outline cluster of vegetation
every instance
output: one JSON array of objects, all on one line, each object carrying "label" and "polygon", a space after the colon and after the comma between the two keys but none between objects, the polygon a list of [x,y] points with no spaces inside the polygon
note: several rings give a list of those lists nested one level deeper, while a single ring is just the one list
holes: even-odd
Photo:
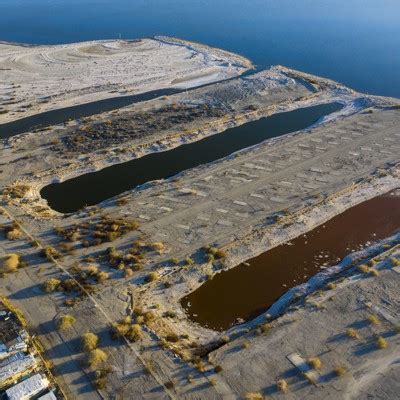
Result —
[{"label": "cluster of vegetation", "polygon": [[133,312],[133,316],[128,316],[112,324],[111,329],[111,334],[113,339],[116,339],[124,337],[132,342],[136,342],[142,338],[142,325],[147,325],[155,319],[155,314],[151,311],[147,311],[145,312],[141,309],[135,308]]},{"label": "cluster of vegetation", "polygon": [[47,293],[51,293],[57,291],[61,291],[69,294],[74,297],[65,300],[65,305],[72,306],[79,302],[82,297],[95,293],[96,289],[95,285],[103,282],[109,279],[109,273],[102,271],[95,265],[89,265],[82,267],[76,264],[70,269],[70,277],[64,279],[52,277],[44,281],[41,288]]},{"label": "cluster of vegetation", "polygon": [[[107,376],[111,371],[111,367],[105,367],[101,368],[97,368],[95,372],[95,376],[94,383],[97,388],[101,390],[106,388],[107,380]],[[104,360],[103,363],[108,358],[107,354],[103,351],[99,349],[96,349],[96,355],[91,357],[98,360],[99,358]],[[101,352],[99,356],[99,351]]]},{"label": "cluster of vegetation", "polygon": [[127,254],[123,254],[114,247],[109,247],[106,252],[106,256],[111,267],[119,270],[124,271],[126,277],[132,276],[134,271],[141,271],[144,267],[144,260],[145,256],[144,253],[145,249],[138,244],[134,244]]},{"label": "cluster of vegetation", "polygon": [[2,226],[2,229],[8,240],[16,240],[21,239],[24,235],[20,225],[17,221],[15,221],[11,224]]},{"label": "cluster of vegetation", "polygon": [[107,361],[108,357],[107,353],[103,350],[98,348],[99,343],[99,339],[97,335],[91,332],[87,332],[82,336],[81,340],[81,344],[82,348],[86,354],[88,366],[95,369],[95,377],[94,382],[95,386],[99,389],[105,389],[107,381],[107,376],[111,371],[110,367],[105,366],[98,368],[102,365]]},{"label": "cluster of vegetation", "polygon": [[208,262],[212,263],[215,260],[224,260],[226,257],[226,253],[222,250],[215,247],[210,246],[206,246],[204,249],[206,253],[206,257]]},{"label": "cluster of vegetation", "polygon": [[[68,156],[67,151],[79,152],[87,153],[88,149],[92,151],[107,147],[110,143],[110,141],[114,143],[137,137],[148,136],[161,130],[166,130],[172,127],[176,128],[178,124],[187,124],[199,118],[209,117],[222,117],[226,114],[224,108],[216,106],[211,107],[206,104],[199,104],[194,107],[190,105],[182,104],[177,105],[167,105],[155,110],[151,110],[136,112],[132,114],[127,118],[120,116],[91,125],[87,124],[82,126],[70,134],[62,137],[63,147],[57,146],[54,150],[64,157]],[[125,128],[121,130],[121,125]]]},{"label": "cluster of vegetation", "polygon": [[[87,247],[99,245],[106,242],[112,242],[128,233],[138,229],[139,225],[136,221],[132,221],[122,218],[111,218],[110,216],[104,215],[92,221],[70,226],[65,228],[56,228],[56,233],[66,241],[66,243],[74,243],[80,240],[83,247]],[[73,246],[64,244],[63,246],[66,251],[73,249]]]}]

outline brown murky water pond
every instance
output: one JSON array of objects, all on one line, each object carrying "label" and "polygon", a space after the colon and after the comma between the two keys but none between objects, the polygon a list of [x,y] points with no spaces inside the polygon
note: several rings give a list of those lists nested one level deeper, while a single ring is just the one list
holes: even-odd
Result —
[{"label": "brown murky water pond", "polygon": [[304,235],[298,237],[289,243],[281,245],[247,261],[249,266],[242,264],[228,271],[217,274],[212,280],[208,281],[195,291],[182,299],[182,304],[192,321],[216,330],[226,330],[239,319],[248,320],[255,317],[267,309],[290,288],[305,282],[312,276],[328,265],[334,265],[349,253],[362,248],[377,240],[393,234],[400,226],[400,196],[397,191],[397,195],[389,193],[364,202],[351,208]]}]

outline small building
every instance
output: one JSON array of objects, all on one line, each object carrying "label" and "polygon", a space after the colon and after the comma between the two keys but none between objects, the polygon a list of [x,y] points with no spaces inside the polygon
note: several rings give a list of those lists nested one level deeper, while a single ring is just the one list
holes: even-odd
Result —
[{"label": "small building", "polygon": [[18,352],[0,361],[0,388],[8,385],[25,375],[32,371],[36,365],[36,360],[33,355],[29,354],[25,354],[21,352]]},{"label": "small building", "polygon": [[9,350],[7,350],[11,353],[25,351],[27,351],[28,347],[29,336],[27,332],[25,330],[21,330],[16,337],[7,343]]},{"label": "small building", "polygon": [[36,374],[6,390],[6,395],[8,400],[28,400],[32,397],[39,394],[47,389],[49,385],[48,379],[40,374]]}]

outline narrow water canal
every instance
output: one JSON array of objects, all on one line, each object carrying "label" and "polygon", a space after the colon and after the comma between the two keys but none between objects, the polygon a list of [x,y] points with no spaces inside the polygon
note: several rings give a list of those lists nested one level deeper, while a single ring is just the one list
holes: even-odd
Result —
[{"label": "narrow water canal", "polygon": [[115,97],[58,109],[51,110],[13,121],[8,123],[0,124],[0,138],[8,138],[38,128],[42,128],[66,122],[71,119],[77,119],[117,109],[139,102],[150,100],[158,97],[180,93],[182,89],[166,88],[142,93],[134,95]]},{"label": "narrow water canal", "polygon": [[224,330],[230,327],[238,318],[246,320],[252,319],[267,309],[290,288],[305,282],[327,265],[335,264],[349,253],[362,247],[366,244],[390,235],[400,228],[400,194],[387,194],[364,202],[349,209],[306,234],[300,236],[287,245],[281,245],[247,261],[251,266],[240,265],[228,271],[218,274],[195,291],[182,299],[182,306],[186,309],[191,320],[216,330]]},{"label": "narrow water canal", "polygon": [[61,213],[75,212],[85,206],[93,205],[150,181],[168,178],[188,169],[220,159],[242,149],[259,143],[267,139],[281,136],[285,134],[307,128],[321,118],[344,107],[338,103],[329,103],[277,114],[241,125],[192,143],[183,145],[168,151],[154,153],[123,163],[108,167],[96,172],[84,174],[61,183],[50,184],[41,190],[41,196],[46,199],[50,207]]}]

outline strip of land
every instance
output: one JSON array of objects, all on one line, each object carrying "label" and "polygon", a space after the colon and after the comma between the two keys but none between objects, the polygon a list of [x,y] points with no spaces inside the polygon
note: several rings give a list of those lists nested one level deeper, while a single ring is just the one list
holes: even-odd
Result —
[{"label": "strip of land", "polygon": [[46,45],[34,46],[0,43],[0,69],[2,73],[0,84],[0,124],[46,111],[113,97],[124,96],[141,93],[163,88],[187,88],[236,76],[251,67],[251,63],[243,57],[221,50],[172,38],[158,37],[158,38],[127,41],[119,40],[94,41],[50,46]]}]

